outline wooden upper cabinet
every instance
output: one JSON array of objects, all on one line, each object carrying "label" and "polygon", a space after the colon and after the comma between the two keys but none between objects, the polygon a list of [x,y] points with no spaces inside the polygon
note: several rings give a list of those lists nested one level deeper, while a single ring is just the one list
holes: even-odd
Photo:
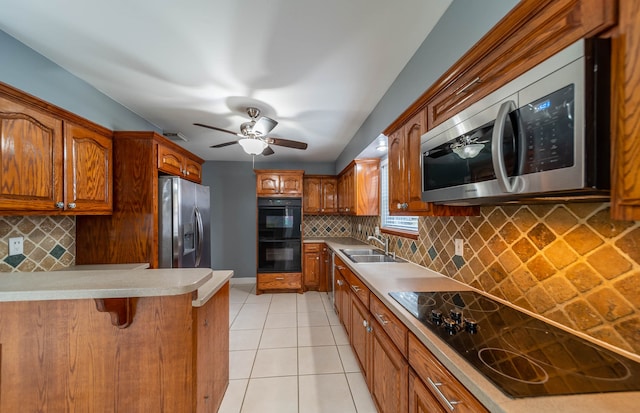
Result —
[{"label": "wooden upper cabinet", "polygon": [[640,125],[638,118],[640,111],[640,72],[637,68],[640,58],[640,0],[625,0],[619,2],[620,18],[619,25],[612,35],[612,82],[613,88],[611,117],[612,115],[612,200],[611,205],[612,219],[640,221],[640,161]]},{"label": "wooden upper cabinet", "polygon": [[582,38],[595,34],[613,26],[616,21],[616,9],[615,2],[610,0],[524,0],[519,4],[458,61],[453,67],[434,84],[434,93],[427,103],[428,127],[432,128],[455,115],[462,110],[573,43]]},{"label": "wooden upper cabinet", "polygon": [[76,209],[78,213],[96,214],[100,212],[108,213],[112,211],[113,162],[112,151],[113,143],[112,138],[99,134],[81,126],[69,123],[65,123],[66,178],[65,182],[67,209]]},{"label": "wooden upper cabinet", "polygon": [[338,212],[338,205],[337,178],[333,176],[305,176],[303,180],[303,213],[308,214],[320,215],[323,214],[333,214]]},{"label": "wooden upper cabinet", "polygon": [[47,105],[34,98],[27,97],[34,105],[23,103],[16,99],[0,96],[0,210],[7,215],[44,214],[110,214],[112,210],[112,145],[111,132],[101,127],[89,128],[63,119],[56,114],[40,110],[36,104]]},{"label": "wooden upper cabinet", "polygon": [[187,154],[179,152],[174,148],[158,143],[158,153],[157,164],[158,170],[165,172],[168,174],[178,176],[199,183],[201,182],[202,178],[201,168],[202,160],[196,160]]},{"label": "wooden upper cabinet", "polygon": [[388,145],[389,210],[391,215],[455,216],[479,215],[479,207],[456,207],[437,205],[422,201],[422,190],[421,145],[421,136],[426,130],[426,112],[422,111],[417,114],[388,137]]},{"label": "wooden upper cabinet", "polygon": [[64,209],[63,178],[63,163],[64,143],[62,135],[62,121],[56,117],[4,98],[0,96],[0,208],[3,212],[8,211],[41,211],[45,213],[56,213]]},{"label": "wooden upper cabinet", "polygon": [[303,170],[255,170],[256,176],[256,194],[260,197],[302,197],[303,193]]},{"label": "wooden upper cabinet", "polygon": [[338,178],[338,211],[343,214],[362,216],[372,216],[379,215],[380,184],[379,173],[379,159],[356,159],[349,164],[341,173]]}]

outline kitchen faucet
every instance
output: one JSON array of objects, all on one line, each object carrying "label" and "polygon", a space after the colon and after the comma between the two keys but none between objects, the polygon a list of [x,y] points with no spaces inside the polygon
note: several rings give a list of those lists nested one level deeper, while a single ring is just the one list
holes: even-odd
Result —
[{"label": "kitchen faucet", "polygon": [[372,240],[376,241],[382,245],[384,246],[384,251],[385,255],[389,255],[389,238],[378,238],[374,236],[370,236],[366,239],[368,240]]}]

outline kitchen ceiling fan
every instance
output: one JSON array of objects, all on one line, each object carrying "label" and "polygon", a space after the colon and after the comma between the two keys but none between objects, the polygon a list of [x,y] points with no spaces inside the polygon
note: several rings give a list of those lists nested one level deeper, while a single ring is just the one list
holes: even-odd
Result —
[{"label": "kitchen ceiling fan", "polygon": [[252,155],[259,155],[261,154],[266,156],[274,154],[274,152],[270,145],[282,146],[297,149],[305,150],[308,145],[303,142],[279,138],[265,136],[274,129],[278,122],[265,116],[260,117],[260,110],[254,107],[248,107],[246,111],[251,120],[241,124],[239,133],[220,128],[213,126],[200,123],[194,123],[194,125],[227,133],[238,136],[242,138],[235,141],[231,141],[211,146],[211,148],[220,148],[236,144],[240,144],[245,152]]}]

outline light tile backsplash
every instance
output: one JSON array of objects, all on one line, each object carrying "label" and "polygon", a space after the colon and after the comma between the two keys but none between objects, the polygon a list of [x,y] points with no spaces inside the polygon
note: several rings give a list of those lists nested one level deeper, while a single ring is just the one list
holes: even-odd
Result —
[{"label": "light tile backsplash", "polygon": [[[76,228],[75,217],[71,216],[0,216],[0,272],[27,272],[59,270],[75,264],[75,240]],[[20,236],[24,237],[23,254],[14,256],[8,256],[8,244],[9,238]]]},{"label": "light tile backsplash", "polygon": [[[416,240],[391,235],[390,250],[404,258],[506,300],[526,309],[627,351],[640,355],[640,222],[616,221],[610,219],[609,204],[605,203],[569,204],[487,207],[482,207],[480,217],[420,217],[419,222],[419,236]],[[360,226],[362,230],[353,232],[353,236],[364,241],[379,223],[379,217],[355,217],[352,222],[353,229]],[[464,253],[462,257],[454,255],[454,241],[457,237],[464,240]]]}]

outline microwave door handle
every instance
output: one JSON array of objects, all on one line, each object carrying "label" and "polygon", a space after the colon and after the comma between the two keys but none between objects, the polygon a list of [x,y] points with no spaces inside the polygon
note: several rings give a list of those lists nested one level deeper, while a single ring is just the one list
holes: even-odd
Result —
[{"label": "microwave door handle", "polygon": [[504,159],[503,147],[504,135],[504,130],[509,113],[516,109],[515,102],[511,100],[501,103],[494,125],[492,136],[491,150],[492,154],[492,160],[495,176],[503,192],[510,193],[515,192],[517,184],[517,180],[515,180],[512,183],[507,175]]}]

